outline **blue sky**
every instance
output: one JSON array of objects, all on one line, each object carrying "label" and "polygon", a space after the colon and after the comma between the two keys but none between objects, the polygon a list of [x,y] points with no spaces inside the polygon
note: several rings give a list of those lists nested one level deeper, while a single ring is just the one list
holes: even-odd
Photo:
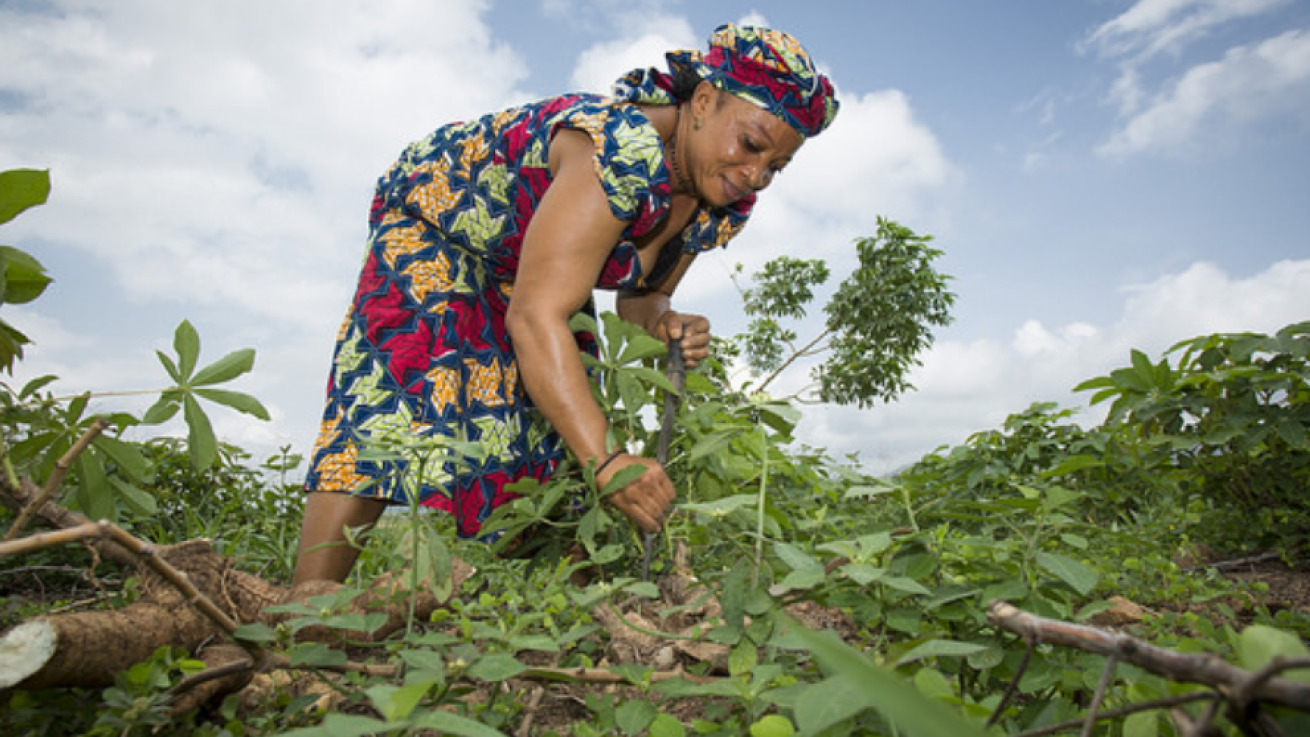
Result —
[{"label": "blue sky", "polygon": [[[999,423],[1035,400],[1081,406],[1073,385],[1123,364],[1134,346],[1156,355],[1179,339],[1214,331],[1271,330],[1310,317],[1310,7],[1305,0],[904,0],[896,2],[442,1],[353,2],[0,0],[0,168],[51,168],[52,201],[0,229],[0,240],[35,253],[58,280],[39,302],[4,311],[36,341],[18,377],[54,373],[63,391],[113,391],[160,386],[164,377],[153,356],[184,317],[198,326],[208,359],[242,346],[258,349],[257,371],[239,383],[274,412],[271,424],[216,412],[219,434],[249,449],[308,448],[313,438],[333,340],[362,258],[367,205],[375,179],[404,145],[443,123],[571,89],[605,90],[610,80],[634,66],[659,64],[666,48],[700,47],[717,24],[752,20],[798,35],[836,82],[844,109],[832,129],[810,143],[762,199],[754,221],[727,251],[702,259],[679,295],[680,307],[708,314],[723,335],[743,328],[740,303],[727,278],[739,262],[749,271],[781,253],[826,258],[839,276],[852,264],[854,239],[872,234],[879,215],[934,237],[958,296],[955,317],[913,377],[919,391],[874,410],[809,406],[797,437],[839,455],[856,451],[871,471],[885,471]],[[781,393],[801,391],[808,379],[801,369],[775,387]]]}]

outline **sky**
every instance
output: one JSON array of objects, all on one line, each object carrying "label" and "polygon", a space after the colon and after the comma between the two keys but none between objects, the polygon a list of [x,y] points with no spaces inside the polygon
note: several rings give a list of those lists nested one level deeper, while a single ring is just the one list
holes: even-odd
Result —
[{"label": "sky", "polygon": [[[49,168],[54,185],[49,202],[0,227],[0,241],[33,253],[56,280],[36,303],[4,307],[2,316],[35,340],[10,382],[53,373],[55,392],[118,392],[167,386],[154,351],[170,352],[174,327],[187,318],[202,335],[202,363],[247,346],[257,349],[256,369],[230,387],[256,395],[273,415],[269,423],[217,408],[210,414],[221,438],[263,457],[284,447],[307,454],[316,432],[333,344],[363,259],[367,210],[376,179],[403,148],[439,125],[571,90],[603,91],[629,68],[661,65],[668,49],[700,48],[719,23],[748,22],[782,29],[798,37],[836,84],[842,110],[830,130],[805,144],[790,167],[762,195],[750,225],[728,248],[700,258],[674,300],[677,309],[708,315],[720,336],[741,332],[747,323],[730,277],[739,264],[747,275],[780,254],[826,259],[837,282],[855,263],[854,240],[873,235],[880,215],[932,238],[957,298],[953,317],[910,378],[917,390],[874,409],[807,405],[796,439],[882,474],[993,427],[1039,400],[1077,409],[1076,420],[1093,425],[1101,416],[1073,386],[1125,364],[1134,347],[1157,357],[1179,340],[1212,332],[1271,331],[1310,318],[1310,7],[1306,0],[836,0],[733,2],[714,0],[393,0],[367,3],[356,0],[0,0],[0,168]],[[771,387],[778,395],[801,391],[810,380],[803,365]],[[94,404],[105,411],[145,407],[115,396]],[[803,338],[820,328],[813,317],[798,327]]]}]

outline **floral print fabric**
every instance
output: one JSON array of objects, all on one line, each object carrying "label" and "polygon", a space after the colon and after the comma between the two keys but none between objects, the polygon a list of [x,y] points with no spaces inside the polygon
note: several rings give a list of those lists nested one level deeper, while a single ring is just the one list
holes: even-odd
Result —
[{"label": "floral print fabric", "polygon": [[[460,536],[476,536],[489,513],[514,496],[505,487],[522,478],[547,479],[563,456],[564,446],[519,387],[517,361],[503,322],[513,291],[523,236],[551,179],[548,162],[551,135],[562,127],[586,131],[595,146],[594,166],[614,215],[630,224],[599,274],[597,288],[641,291],[663,277],[643,274],[634,243],[668,215],[670,187],[660,136],[639,108],[623,100],[590,95],[567,95],[517,107],[470,122],[446,126],[412,145],[380,179],[371,211],[368,247],[354,298],[338,335],[322,421],[306,481],[307,490],[346,492],[402,503],[412,501],[454,513]],[[701,209],[661,256],[701,252],[727,243],[745,223],[754,199],[727,208]],[[428,463],[369,450],[379,442],[436,437],[476,444],[480,452],[473,458],[436,456]],[[579,350],[596,351],[593,336],[578,334]]]}]

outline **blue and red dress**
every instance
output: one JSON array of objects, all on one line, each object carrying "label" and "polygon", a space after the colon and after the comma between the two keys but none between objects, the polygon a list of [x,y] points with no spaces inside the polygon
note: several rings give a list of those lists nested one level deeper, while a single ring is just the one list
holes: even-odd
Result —
[{"label": "blue and red dress", "polygon": [[[548,157],[552,134],[563,127],[585,131],[595,144],[594,167],[615,215],[629,224],[597,278],[598,289],[641,290],[663,276],[643,273],[634,243],[668,215],[671,183],[659,134],[635,102],[672,102],[669,97],[629,88],[626,99],[579,94],[556,97],[442,128],[410,146],[379,181],[371,213],[368,249],[354,298],[338,335],[324,413],[306,481],[308,490],[345,492],[402,503],[412,500],[454,513],[460,536],[475,537],[491,511],[514,497],[505,487],[524,476],[546,480],[566,452],[562,442],[532,405],[518,381],[518,364],[503,320],[512,295],[523,236],[551,180]],[[661,255],[667,264],[680,252],[696,253],[726,244],[746,223],[754,198],[723,208],[702,208]],[[479,445],[478,458],[423,463],[360,454],[371,439],[439,436]],[[578,335],[579,349],[596,353],[592,335]]]}]

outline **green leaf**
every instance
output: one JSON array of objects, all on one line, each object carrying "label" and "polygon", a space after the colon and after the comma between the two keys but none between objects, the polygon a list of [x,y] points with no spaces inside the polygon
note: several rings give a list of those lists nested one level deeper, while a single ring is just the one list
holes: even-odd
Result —
[{"label": "green leaf", "polygon": [[46,374],[33,379],[27,382],[20,391],[19,397],[24,399],[33,397],[38,391],[58,379],[55,375]]},{"label": "green leaf", "polygon": [[414,670],[429,671],[437,673],[444,673],[445,667],[445,661],[439,653],[431,649],[407,649],[399,652],[399,656],[410,669]]},{"label": "green leaf", "polygon": [[682,724],[674,717],[665,713],[660,713],[655,716],[648,728],[649,737],[685,737],[686,731]]},{"label": "green leaf", "polygon": [[306,728],[294,730],[284,733],[281,737],[321,737],[325,734],[329,737],[361,737],[385,734],[398,726],[374,718],[351,714],[331,713],[324,717],[322,724],[317,728]]},{"label": "green leaf", "polygon": [[0,320],[0,369],[12,372],[14,361],[23,357],[22,346],[32,343],[25,335],[2,320]]},{"label": "green leaf", "polygon": [[624,703],[617,708],[615,712],[616,723],[627,735],[637,735],[648,727],[656,716],[655,708],[649,701],[633,700]]},{"label": "green leaf", "polygon": [[78,505],[86,516],[93,521],[105,519],[117,522],[117,511],[114,502],[115,497],[105,475],[104,470],[99,461],[92,456],[84,454],[77,457],[76,464],[80,481],[77,492]]},{"label": "green leaf", "polygon": [[108,482],[117,492],[117,496],[139,516],[150,516],[156,514],[158,510],[157,502],[153,495],[117,477],[109,477]]},{"label": "green leaf", "polygon": [[779,595],[791,591],[803,591],[811,589],[825,582],[824,570],[822,567],[792,570],[776,586],[771,588],[769,592]]},{"label": "green leaf", "polygon": [[187,395],[183,401],[185,419],[189,429],[188,440],[190,455],[193,465],[198,469],[207,469],[213,464],[217,457],[217,442],[208,418],[198,402],[194,397]]},{"label": "green leaf", "polygon": [[932,591],[914,579],[900,576],[884,576],[879,579],[879,582],[892,589],[906,593],[925,596],[932,596]]},{"label": "green leaf", "polygon": [[[1271,627],[1257,624],[1246,628],[1238,637],[1238,649],[1239,661],[1243,668],[1252,671],[1258,670],[1277,658],[1301,658],[1310,657],[1310,653],[1305,645],[1296,635]],[[1310,670],[1302,669],[1284,671],[1281,676],[1305,683],[1310,683]]]},{"label": "green leaf", "polygon": [[191,376],[198,360],[200,349],[200,339],[198,333],[188,320],[184,320],[175,328],[174,347],[179,360],[178,366],[180,378],[179,383],[186,383]]},{"label": "green leaf", "polygon": [[510,637],[508,641],[509,645],[516,650],[521,651],[532,650],[546,652],[559,652],[560,648],[556,639],[544,634],[519,635]]},{"label": "green leaf", "polygon": [[503,653],[496,653],[485,656],[472,665],[468,672],[471,677],[488,682],[500,682],[516,676],[527,670],[526,666],[521,663],[511,655]]},{"label": "green leaf", "polygon": [[3,303],[22,304],[30,302],[40,296],[52,281],[51,277],[47,275],[43,266],[36,258],[19,249],[8,246],[0,246],[0,262],[4,267],[3,272],[4,278]]},{"label": "green leaf", "polygon": [[789,737],[795,733],[795,728],[791,721],[785,717],[777,714],[770,714],[764,716],[750,726],[749,732],[752,737]]},{"label": "green leaf", "polygon": [[266,643],[276,641],[277,635],[275,631],[267,625],[262,623],[248,623],[240,625],[232,634],[236,639],[258,643]]},{"label": "green leaf", "polygon": [[727,429],[718,430],[699,440],[692,449],[689,460],[694,462],[708,456],[717,454],[727,446],[736,438],[741,435],[741,427],[732,427]]},{"label": "green leaf", "polygon": [[635,335],[627,342],[618,358],[618,364],[627,365],[655,356],[666,354],[668,349],[663,342],[656,338],[648,335]]},{"label": "green leaf", "polygon": [[137,444],[124,442],[115,438],[101,434],[93,440],[92,447],[108,456],[130,477],[136,480],[144,480],[149,473],[151,466]]},{"label": "green leaf", "polygon": [[328,667],[340,666],[348,662],[348,657],[344,652],[328,647],[325,643],[310,642],[298,644],[290,653],[290,661],[293,666]]},{"label": "green leaf", "polygon": [[270,420],[270,415],[264,406],[253,396],[241,392],[206,388],[196,388],[194,391],[196,395],[219,404],[226,406],[265,421]]},{"label": "green leaf", "polygon": [[163,424],[176,415],[181,406],[179,402],[177,393],[171,392],[166,392],[146,411],[141,420],[142,424],[151,425]]},{"label": "green leaf", "polygon": [[176,364],[170,357],[161,351],[156,351],[156,355],[165,369],[172,381],[180,385],[185,384],[185,381]]},{"label": "green leaf", "polygon": [[[820,730],[817,717],[832,718],[832,714],[814,714],[814,709],[854,707],[856,713],[868,708],[876,710],[896,725],[915,737],[986,737],[983,730],[918,692],[916,688],[890,671],[871,662],[861,653],[842,642],[831,632],[814,632],[781,613],[775,614],[814,655],[817,660],[838,679],[845,679],[840,686],[841,692],[822,694],[825,698],[810,698],[809,693],[798,702],[796,717],[803,732],[813,734]],[[829,726],[841,719],[828,721]],[[803,712],[809,721],[801,719]]]},{"label": "green leaf", "polygon": [[755,494],[742,494],[703,503],[690,503],[679,505],[680,509],[697,514],[704,515],[716,519],[725,517],[734,510],[755,505],[758,499]]},{"label": "green leaf", "polygon": [[389,721],[407,720],[436,682],[428,680],[401,686],[383,683],[374,685],[366,689],[366,694],[383,717]]},{"label": "green leaf", "polygon": [[432,710],[415,719],[414,722],[417,727],[437,730],[442,734],[456,735],[458,737],[505,737],[505,734],[490,727],[462,716],[447,711],[437,710]]},{"label": "green leaf", "polygon": [[927,641],[912,648],[897,659],[897,666],[923,659],[938,657],[964,657],[987,650],[987,646],[971,643],[949,640],[936,639]]},{"label": "green leaf", "polygon": [[50,179],[48,170],[15,169],[0,172],[0,223],[8,222],[27,209],[46,203],[50,190]]},{"label": "green leaf", "polygon": [[233,351],[217,361],[201,369],[191,378],[190,385],[194,387],[206,386],[222,383],[233,379],[250,371],[253,367],[256,353],[254,349],[247,348]]},{"label": "green leaf", "polygon": [[1043,551],[1039,551],[1036,556],[1037,563],[1045,570],[1058,578],[1079,593],[1085,595],[1089,594],[1095,587],[1099,580],[1099,574],[1093,569],[1067,556]]},{"label": "green leaf", "polygon": [[804,734],[817,734],[870,708],[871,704],[854,679],[842,676],[836,676],[820,682],[808,688],[798,700],[794,711],[797,724]]},{"label": "green leaf", "polygon": [[1124,719],[1122,737],[1157,737],[1159,732],[1159,718],[1155,710],[1138,712],[1129,715]]},{"label": "green leaf", "polygon": [[821,570],[823,565],[798,547],[789,543],[781,542],[774,545],[774,551],[783,562],[794,571],[816,568]]}]

